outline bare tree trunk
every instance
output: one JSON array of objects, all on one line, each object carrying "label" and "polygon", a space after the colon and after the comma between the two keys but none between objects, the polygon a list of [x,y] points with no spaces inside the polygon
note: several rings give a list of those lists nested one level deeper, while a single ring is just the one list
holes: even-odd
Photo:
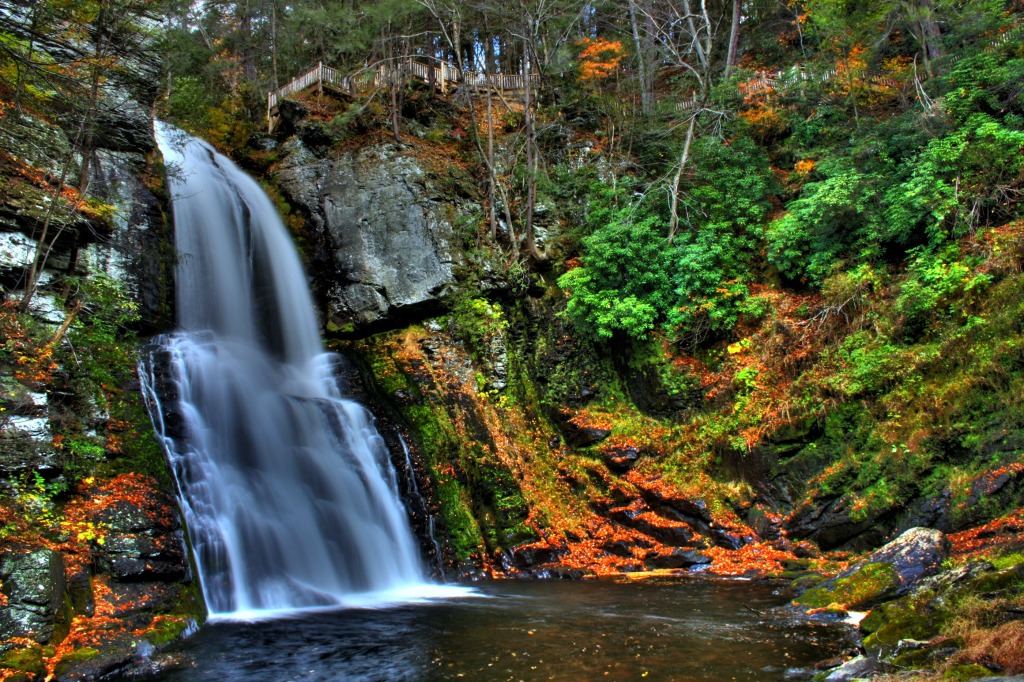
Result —
[{"label": "bare tree trunk", "polygon": [[737,58],[739,38],[739,27],[741,15],[741,0],[733,0],[732,7],[732,18],[726,65],[724,75],[727,78],[736,62]]},{"label": "bare tree trunk", "polygon": [[404,81],[404,76],[397,58],[395,54],[395,47],[392,39],[388,41],[388,51],[391,58],[388,60],[393,64],[392,73],[389,83],[389,91],[390,99],[392,132],[394,140],[396,144],[401,144],[401,123],[400,100],[400,90]]},{"label": "bare tree trunk", "polygon": [[929,76],[935,76],[933,62],[942,56],[941,35],[941,29],[935,18],[935,12],[932,0],[918,0],[920,17],[919,21],[921,42],[925,68]]},{"label": "bare tree trunk", "polygon": [[693,19],[694,16],[692,12],[689,0],[684,0],[684,8],[686,15],[686,20],[693,39],[693,44],[698,56],[698,60],[701,66],[701,70],[706,73],[709,68],[708,57],[700,40],[699,32]]},{"label": "bare tree trunk", "polygon": [[535,128],[533,119],[531,95],[531,86],[529,76],[531,72],[530,45],[526,44],[524,39],[524,130],[526,139],[527,191],[527,199],[525,219],[525,246],[528,255],[537,260],[545,259],[537,250],[534,231],[534,216],[536,204],[536,169]]},{"label": "bare tree trunk", "polygon": [[277,0],[274,0],[271,4],[271,56],[272,78],[275,90],[280,87],[278,71],[278,57],[277,16]]},{"label": "bare tree trunk", "polygon": [[494,162],[493,102],[493,95],[490,80],[490,61],[489,57],[486,61],[485,76],[487,83],[485,88],[487,111],[487,129],[488,133],[486,166],[488,171],[488,192],[489,210],[488,214],[491,239],[492,243],[497,242],[496,200]]},{"label": "bare tree trunk", "polygon": [[678,211],[681,179],[685,170],[690,152],[691,144],[694,136],[696,123],[700,112],[696,112],[691,116],[682,154],[673,181],[671,189],[670,222],[668,241],[670,245],[673,241],[678,229],[679,221]]},{"label": "bare tree trunk", "polygon": [[257,75],[254,45],[254,39],[252,33],[252,16],[249,2],[247,0],[242,7],[242,15],[240,18],[240,29],[243,35],[243,44],[242,53],[243,71],[245,79],[251,82],[256,80]]},{"label": "bare tree trunk", "polygon": [[641,93],[641,109],[644,114],[649,114],[652,110],[652,99],[651,84],[649,80],[646,53],[642,45],[637,16],[635,0],[629,0],[628,8],[632,35],[636,52]]}]

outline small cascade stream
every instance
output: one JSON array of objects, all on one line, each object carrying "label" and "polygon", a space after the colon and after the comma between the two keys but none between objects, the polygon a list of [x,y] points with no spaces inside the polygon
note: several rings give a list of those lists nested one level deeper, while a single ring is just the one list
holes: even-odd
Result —
[{"label": "small cascade stream", "polygon": [[305,273],[285,228],[257,183],[207,144],[166,124],[156,123],[157,138],[167,166],[179,258],[176,274],[179,332],[158,338],[140,370],[154,422],[174,471],[207,605],[213,616],[253,616],[307,608],[384,601],[429,592],[386,447],[365,407],[341,397],[331,371],[332,357],[323,350]]}]

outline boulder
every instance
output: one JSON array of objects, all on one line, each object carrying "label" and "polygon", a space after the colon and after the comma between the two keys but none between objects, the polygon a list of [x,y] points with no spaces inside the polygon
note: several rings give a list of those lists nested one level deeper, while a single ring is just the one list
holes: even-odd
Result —
[{"label": "boulder", "polygon": [[924,579],[939,572],[943,562],[949,556],[950,542],[942,531],[925,528],[913,528],[839,574],[822,585],[808,590],[794,601],[799,605],[814,608],[827,606],[834,603],[849,608],[866,608],[907,594]]},{"label": "boulder", "polygon": [[25,552],[7,551],[0,558],[0,579],[4,595],[7,600],[7,607],[0,610],[0,641],[15,637],[29,638],[41,643],[60,641],[67,634],[70,624],[71,612],[65,600],[66,585],[64,564],[61,554],[45,548],[37,548]]},{"label": "boulder", "polygon": [[598,444],[608,438],[611,434],[611,430],[602,428],[592,427],[578,427],[571,421],[565,423],[563,430],[567,443],[574,448],[583,448]]}]

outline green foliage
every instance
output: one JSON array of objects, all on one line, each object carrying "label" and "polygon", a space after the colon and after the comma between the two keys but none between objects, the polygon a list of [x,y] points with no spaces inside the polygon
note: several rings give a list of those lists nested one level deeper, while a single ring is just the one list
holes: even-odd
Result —
[{"label": "green foliage", "polygon": [[884,338],[875,336],[864,330],[847,336],[834,351],[826,351],[824,360],[828,362],[834,352],[840,369],[826,381],[833,389],[851,398],[868,394],[876,394],[898,380],[905,368],[905,362],[901,356],[901,349]]},{"label": "green foliage", "polygon": [[15,495],[18,510],[24,520],[32,524],[37,524],[44,528],[55,527],[61,519],[61,512],[57,500],[68,491],[67,482],[63,478],[51,481],[45,480],[38,471],[32,471],[24,474],[11,482]]},{"label": "green foliage", "polygon": [[884,193],[886,230],[879,230],[881,238],[905,244],[922,235],[933,245],[940,243],[949,235],[961,236],[982,220],[1012,217],[1017,203],[1014,198],[1017,187],[1024,183],[1024,159],[1019,152],[1024,146],[1024,131],[1013,129],[984,113],[976,113],[969,116],[958,129],[951,134],[931,141],[914,161],[911,176],[903,182],[894,185]]},{"label": "green foliage", "polygon": [[786,214],[770,223],[766,235],[768,260],[786,277],[820,285],[843,261],[857,263],[875,261],[899,248],[910,248],[923,243],[936,247],[951,237],[960,237],[979,223],[1011,218],[1017,210],[1017,189],[1024,180],[1024,159],[1019,152],[1024,145],[1024,133],[985,114],[975,113],[950,134],[933,139],[917,152],[905,145],[914,145],[914,136],[889,141],[879,153],[863,160],[843,156],[823,161],[815,171],[817,179],[804,185],[800,197],[788,203]]},{"label": "green foliage", "polygon": [[948,80],[950,90],[945,95],[943,104],[948,115],[958,123],[966,123],[977,111],[999,117],[1024,114],[1024,95],[1016,85],[1024,78],[1024,59],[1019,55],[1009,58],[997,51],[984,51],[967,57],[957,62]]},{"label": "green foliage", "polygon": [[134,372],[135,365],[133,337],[130,326],[139,320],[138,305],[127,293],[122,283],[100,273],[72,282],[72,286],[78,285],[78,297],[83,305],[82,314],[73,326],[69,335],[76,346],[88,352],[82,354],[75,366],[83,372],[83,377],[93,393],[92,398],[106,404],[106,390],[122,386]]},{"label": "green foliage", "polygon": [[669,243],[667,221],[651,196],[631,197],[632,184],[626,179],[615,191],[596,184],[591,189],[590,211],[586,219],[593,232],[583,240],[582,265],[559,278],[559,286],[570,291],[567,313],[578,327],[601,339],[620,333],[638,340],[665,322],[681,338],[728,330],[734,325],[747,292],[745,282],[758,247],[761,226],[770,206],[768,199],[774,189],[765,155],[750,139],[741,137],[728,146],[714,137],[697,142],[693,151],[693,179],[688,185],[679,210],[684,219],[673,241]]},{"label": "green foliage", "polygon": [[919,248],[911,251],[913,258],[908,266],[909,276],[903,284],[896,302],[896,309],[902,315],[903,334],[911,339],[919,335],[929,321],[936,321],[937,317],[953,312],[949,305],[956,299],[962,304],[964,295],[982,290],[992,282],[992,276],[986,273],[974,274],[969,266],[957,260],[958,254],[957,248],[949,248],[934,252]]},{"label": "green foliage", "polygon": [[877,208],[878,177],[865,175],[843,159],[821,164],[819,171],[824,176],[821,180],[807,184],[801,197],[789,203],[786,214],[769,225],[766,234],[768,260],[777,267],[782,274],[793,279],[803,279],[819,285],[832,271],[833,266],[839,258],[860,246],[865,255],[873,253],[877,243],[877,235],[865,234],[864,226],[873,222],[869,217]]},{"label": "green foliage", "polygon": [[209,90],[198,76],[177,76],[173,81],[170,93],[166,101],[166,116],[183,128],[196,134],[200,134],[209,128],[211,123],[208,111],[215,103],[210,94]]},{"label": "green foliage", "polygon": [[66,394],[72,397],[71,406],[78,414],[100,416],[106,428],[98,434],[88,433],[89,429],[79,419],[60,419],[57,430],[57,439],[67,458],[67,473],[73,477],[86,476],[98,471],[113,474],[124,470],[144,472],[169,485],[170,478],[161,449],[154,436],[140,395],[132,386],[136,378],[138,338],[133,326],[139,321],[138,305],[120,282],[101,273],[68,281],[82,309],[68,333],[71,345],[61,350]]},{"label": "green foliage", "polygon": [[463,341],[475,359],[487,357],[491,350],[490,345],[493,340],[502,336],[508,328],[508,323],[500,306],[484,299],[465,296],[459,296],[454,299],[449,319],[453,330]]},{"label": "green foliage", "polygon": [[616,332],[641,339],[662,320],[673,299],[671,278],[672,260],[666,245],[667,228],[659,217],[643,202],[633,202],[627,197],[628,185],[615,190],[598,186],[593,188],[596,195],[588,221],[596,230],[583,240],[584,250],[580,266],[562,275],[558,281],[560,287],[571,292],[566,312],[580,330],[600,338],[611,338]]}]

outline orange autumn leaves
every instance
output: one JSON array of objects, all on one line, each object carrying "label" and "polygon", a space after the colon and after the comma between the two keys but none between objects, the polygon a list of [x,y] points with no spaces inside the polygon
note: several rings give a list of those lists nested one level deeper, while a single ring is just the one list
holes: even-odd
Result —
[{"label": "orange autumn leaves", "polygon": [[603,80],[614,74],[626,54],[621,41],[610,41],[604,38],[584,38],[576,43],[582,49],[579,56],[580,82],[593,82]]}]

